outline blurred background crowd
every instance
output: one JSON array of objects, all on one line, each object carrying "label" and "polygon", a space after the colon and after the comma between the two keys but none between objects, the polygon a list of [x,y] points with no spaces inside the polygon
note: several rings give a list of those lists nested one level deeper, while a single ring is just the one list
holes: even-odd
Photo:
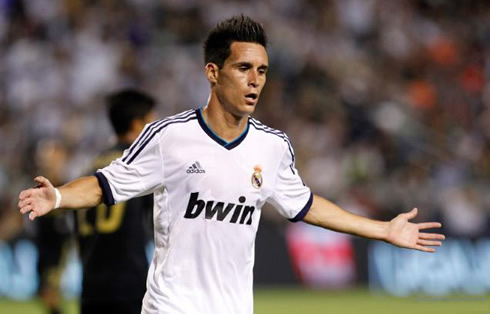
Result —
[{"label": "blurred background crowd", "polygon": [[386,219],[417,206],[422,220],[435,219],[442,221],[446,235],[474,238],[490,234],[490,1],[416,0],[267,0],[218,1],[214,0],[0,0],[0,238],[10,236],[24,223],[15,206],[19,191],[31,185],[34,175],[45,175],[60,184],[83,174],[96,154],[113,143],[112,132],[106,118],[103,100],[106,94],[124,86],[140,87],[152,93],[159,101],[160,117],[205,105],[209,88],[203,73],[202,41],[217,21],[230,15],[244,13],[263,23],[269,37],[270,72],[255,117],[263,122],[288,134],[296,151],[298,168],[305,182],[316,193],[338,202],[347,209],[373,218]]},{"label": "blurred background crowd", "polygon": [[206,104],[208,84],[203,75],[202,40],[219,19],[241,13],[248,14],[263,23],[270,39],[269,52],[271,68],[256,116],[261,121],[286,132],[292,140],[297,156],[297,165],[305,181],[315,192],[340,202],[347,208],[374,217],[387,216],[419,206],[424,218],[440,216],[450,234],[476,236],[488,233],[490,157],[490,1],[443,1],[433,0],[399,1],[358,0],[314,1],[197,1],[115,0],[93,1],[69,0],[1,0],[0,5],[0,187],[1,212],[14,211],[18,191],[30,185],[33,175],[49,173],[55,181],[64,182],[82,174],[95,154],[108,145],[112,139],[102,100],[107,93],[123,86],[138,86],[157,96],[161,117]]}]

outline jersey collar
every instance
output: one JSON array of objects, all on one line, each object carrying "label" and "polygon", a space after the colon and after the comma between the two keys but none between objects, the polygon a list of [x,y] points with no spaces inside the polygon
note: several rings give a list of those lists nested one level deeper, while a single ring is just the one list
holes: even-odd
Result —
[{"label": "jersey collar", "polygon": [[233,149],[237,146],[244,140],[248,133],[249,129],[249,122],[247,122],[247,125],[245,129],[237,138],[230,142],[226,141],[217,135],[208,125],[204,119],[202,115],[202,108],[198,108],[200,109],[196,109],[196,113],[197,119],[201,127],[208,136],[210,137],[216,142],[225,148],[229,150]]}]

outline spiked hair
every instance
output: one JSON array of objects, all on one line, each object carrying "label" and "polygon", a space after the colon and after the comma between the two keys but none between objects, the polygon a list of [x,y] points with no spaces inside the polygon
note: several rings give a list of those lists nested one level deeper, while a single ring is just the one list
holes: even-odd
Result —
[{"label": "spiked hair", "polygon": [[225,61],[229,56],[231,52],[230,46],[234,42],[247,42],[261,44],[265,49],[268,41],[264,30],[261,24],[253,20],[249,16],[240,15],[225,20],[218,23],[216,27],[211,31],[204,43],[204,58],[205,64],[210,63],[215,63],[221,69]]}]

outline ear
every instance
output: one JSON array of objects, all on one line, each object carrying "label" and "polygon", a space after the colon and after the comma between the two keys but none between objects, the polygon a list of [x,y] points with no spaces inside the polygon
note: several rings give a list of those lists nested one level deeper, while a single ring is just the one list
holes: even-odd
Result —
[{"label": "ear", "polygon": [[219,67],[214,63],[207,63],[205,67],[205,70],[206,76],[208,80],[211,84],[212,85],[216,84],[218,79],[219,73]]}]

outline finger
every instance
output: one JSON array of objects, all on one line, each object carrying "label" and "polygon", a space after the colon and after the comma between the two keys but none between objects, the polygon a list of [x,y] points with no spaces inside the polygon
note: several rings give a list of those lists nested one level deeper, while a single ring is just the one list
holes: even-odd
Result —
[{"label": "finger", "polygon": [[434,248],[422,246],[420,245],[416,245],[414,249],[425,252],[434,253],[436,250]]},{"label": "finger", "polygon": [[41,183],[46,180],[48,180],[44,177],[42,176],[38,176],[34,178],[34,181],[37,183]]},{"label": "finger", "polygon": [[34,178],[34,181],[39,185],[44,187],[48,187],[52,185],[51,184],[50,181],[46,178],[42,176],[37,176],[39,177]]},{"label": "finger", "polygon": [[440,246],[442,245],[441,241],[435,241],[425,240],[419,239],[418,241],[417,239],[417,244],[419,244],[425,246]]},{"label": "finger", "polygon": [[31,204],[31,198],[27,198],[23,200],[20,200],[18,203],[18,207],[21,208],[25,207],[27,205]]},{"label": "finger", "polygon": [[411,211],[405,214],[408,220],[415,218],[418,212],[418,209],[417,208],[413,208]]},{"label": "finger", "polygon": [[19,198],[20,200],[22,199],[26,199],[24,198],[30,197],[32,192],[31,189],[27,189],[29,190],[24,190],[19,194]]},{"label": "finger", "polygon": [[419,237],[420,239],[433,240],[431,239],[444,240],[445,238],[446,237],[442,234],[430,233],[419,233]]},{"label": "finger", "polygon": [[29,215],[29,218],[32,222],[37,216],[38,218],[38,214],[34,211],[31,211]]},{"label": "finger", "polygon": [[21,208],[20,207],[20,212],[21,214],[25,214],[32,210],[32,205],[27,205],[25,206]]},{"label": "finger", "polygon": [[418,223],[417,225],[419,229],[419,230],[435,228],[439,228],[442,227],[442,224],[438,222],[428,222],[424,223]]}]

